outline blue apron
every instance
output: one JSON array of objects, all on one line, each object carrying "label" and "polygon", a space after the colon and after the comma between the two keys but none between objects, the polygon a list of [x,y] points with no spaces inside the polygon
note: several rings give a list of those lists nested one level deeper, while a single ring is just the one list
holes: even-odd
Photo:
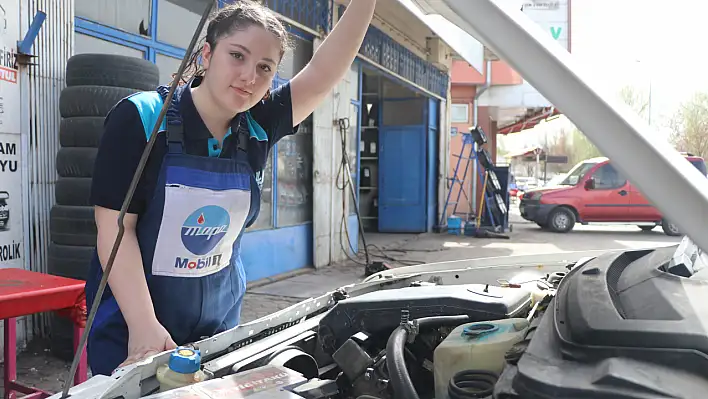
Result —
[{"label": "blue apron", "polygon": [[[148,286],[157,318],[178,345],[183,345],[237,326],[246,285],[245,271],[240,256],[240,240],[245,228],[255,220],[260,207],[260,189],[247,158],[248,139],[259,127],[248,113],[240,114],[237,124],[237,147],[229,158],[186,155],[179,106],[182,91],[189,90],[189,83],[176,91],[166,116],[167,141],[168,147],[153,194],[145,213],[140,216],[137,226],[137,235]],[[88,361],[93,374],[110,375],[127,356],[128,327],[108,286],[102,298],[88,341]],[[162,85],[156,92],[139,93],[127,98],[138,106],[148,137],[168,90]],[[98,257],[94,252],[86,287],[88,307],[92,306],[103,273]]]}]

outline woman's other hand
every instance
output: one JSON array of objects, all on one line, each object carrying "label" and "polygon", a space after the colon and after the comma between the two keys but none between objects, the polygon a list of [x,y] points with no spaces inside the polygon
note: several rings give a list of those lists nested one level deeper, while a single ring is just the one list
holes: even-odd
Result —
[{"label": "woman's other hand", "polygon": [[172,339],[168,331],[155,319],[153,322],[133,328],[129,332],[128,356],[124,362],[118,367],[123,367],[142,360],[159,353],[177,348],[177,345]]}]

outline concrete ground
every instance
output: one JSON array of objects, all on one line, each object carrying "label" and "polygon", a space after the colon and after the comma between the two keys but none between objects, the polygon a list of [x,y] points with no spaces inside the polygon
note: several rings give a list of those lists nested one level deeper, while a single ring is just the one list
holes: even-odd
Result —
[{"label": "concrete ground", "polygon": [[[522,221],[518,215],[512,215],[513,232],[508,233],[511,239],[482,239],[444,234],[399,235],[377,234],[366,235],[372,259],[385,261],[394,266],[474,258],[545,253],[562,251],[633,248],[668,245],[679,242],[680,238],[665,236],[659,227],[651,232],[642,232],[637,226],[578,226],[570,234],[559,234],[543,231],[535,225]],[[317,270],[312,269],[304,270],[278,281],[262,281],[250,287],[245,297],[242,318],[245,322],[261,317],[310,297],[341,286],[361,280],[364,276],[362,263],[365,258],[361,255],[346,263]],[[68,373],[68,364],[50,356],[46,341],[37,341],[30,344],[27,349],[18,356],[18,380],[51,391],[60,391],[63,381]]]}]

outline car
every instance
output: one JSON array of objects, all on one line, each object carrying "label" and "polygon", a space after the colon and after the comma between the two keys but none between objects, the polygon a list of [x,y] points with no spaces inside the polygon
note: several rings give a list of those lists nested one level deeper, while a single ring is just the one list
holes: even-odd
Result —
[{"label": "car", "polygon": [[161,353],[117,370],[112,376],[96,376],[68,391],[72,399],[200,398],[207,399],[234,397],[261,398],[400,399],[473,397],[491,399],[590,398],[705,398],[708,387],[708,333],[704,327],[708,309],[700,304],[707,295],[704,279],[708,278],[708,236],[703,234],[708,218],[708,181],[666,142],[662,142],[641,119],[597,91],[572,66],[570,55],[516,9],[496,0],[414,0],[426,12],[439,14],[478,38],[567,114],[660,209],[687,233],[679,245],[627,250],[565,252],[528,256],[513,256],[426,264],[381,271],[357,283],[317,296],[265,317],[193,343],[184,352],[191,355],[182,365],[197,366],[208,380],[161,393],[157,375],[180,351]]},{"label": "car", "polygon": [[[525,219],[536,223],[541,227],[555,232],[566,233],[572,230],[576,224],[605,223],[636,224],[641,230],[649,231],[660,225],[668,236],[681,236],[678,227],[663,216],[661,212],[649,202],[639,189],[620,173],[606,157],[598,157],[579,162],[556,184],[527,191],[523,194],[519,206],[521,216]],[[703,158],[689,154],[683,154],[686,160],[706,176],[706,165]]]}]

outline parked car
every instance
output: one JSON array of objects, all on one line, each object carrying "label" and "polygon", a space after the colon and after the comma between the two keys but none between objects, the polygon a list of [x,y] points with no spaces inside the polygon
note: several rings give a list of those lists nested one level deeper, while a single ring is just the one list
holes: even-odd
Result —
[{"label": "parked car", "polygon": [[[572,168],[558,184],[530,190],[524,193],[519,206],[521,215],[525,219],[537,223],[540,227],[563,233],[571,231],[576,223],[586,224],[593,223],[610,223],[635,224],[645,231],[649,231],[660,225],[666,234],[672,236],[682,235],[677,226],[666,219],[633,184],[616,169],[607,158],[601,157],[582,161]],[[706,165],[703,158],[684,153],[685,158],[706,176]]]}]

